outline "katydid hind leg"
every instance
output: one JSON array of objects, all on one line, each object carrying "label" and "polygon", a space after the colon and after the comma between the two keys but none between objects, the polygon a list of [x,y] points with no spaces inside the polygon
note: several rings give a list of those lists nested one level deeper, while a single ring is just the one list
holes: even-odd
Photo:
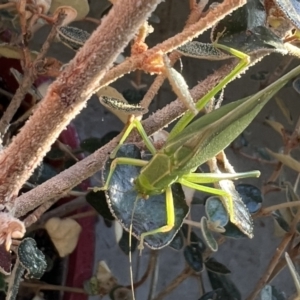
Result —
[{"label": "katydid hind leg", "polygon": [[[204,108],[209,101],[231,81],[235,79],[239,74],[247,68],[250,62],[250,58],[247,54],[226,46],[215,43],[214,46],[221,49],[226,51],[240,59],[240,61],[236,67],[215,86],[215,87],[199,100],[198,100],[196,104],[196,108],[199,112]],[[193,113],[188,111],[176,124],[170,133],[168,139],[169,140],[174,137],[180,132],[192,121],[194,117]]]},{"label": "katydid hind leg", "polygon": [[166,220],[167,220],[165,225],[159,228],[146,232],[142,233],[140,237],[140,242],[138,248],[139,250],[143,250],[144,246],[143,245],[145,237],[159,233],[167,232],[171,230],[174,226],[175,224],[175,212],[173,196],[171,187],[167,187],[166,192]]},{"label": "katydid hind leg", "polygon": [[182,176],[182,178],[188,181],[193,183],[204,184],[219,182],[221,180],[235,180],[239,179],[255,177],[259,177],[260,175],[260,171],[255,170],[257,171],[253,171],[238,173],[190,173]]},{"label": "katydid hind leg", "polygon": [[235,218],[235,214],[233,206],[233,200],[232,196],[228,193],[222,190],[205,186],[194,183],[182,178],[178,180],[179,183],[183,185],[191,188],[196,190],[211,194],[220,196],[224,199],[226,199],[223,203],[229,215],[230,219],[231,222],[235,224],[236,222]]}]

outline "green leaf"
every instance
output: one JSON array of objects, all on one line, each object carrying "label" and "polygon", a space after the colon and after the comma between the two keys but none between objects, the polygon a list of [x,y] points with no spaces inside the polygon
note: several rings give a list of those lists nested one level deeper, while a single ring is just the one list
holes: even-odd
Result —
[{"label": "green leaf", "polygon": [[281,228],[285,231],[283,232],[289,232],[290,228],[289,223],[282,215],[282,211],[285,211],[283,210],[277,210],[273,212],[272,211],[272,215],[274,219],[280,227]]},{"label": "green leaf", "polygon": [[122,92],[123,97],[128,101],[128,103],[132,104],[136,104],[140,103],[144,96],[145,96],[146,92],[145,90],[127,89]]},{"label": "green leaf", "polygon": [[[190,243],[193,244],[197,244],[202,253],[206,250],[206,246],[203,240],[192,230],[190,236]],[[187,239],[188,229],[188,225],[184,223],[180,231],[182,231],[185,238]]]},{"label": "green leaf", "polygon": [[227,275],[225,274],[230,274],[231,272],[226,266],[220,263],[216,260],[213,258],[209,258],[209,259],[205,261],[205,266],[208,271],[216,273],[221,274]]},{"label": "green leaf", "polygon": [[201,219],[201,231],[204,239],[208,247],[214,252],[215,252],[218,250],[218,246],[217,242],[212,234],[212,232],[208,229],[208,225],[207,218],[203,216]]},{"label": "green leaf", "polygon": [[279,122],[267,119],[266,120],[265,118],[264,123],[268,125],[281,135],[283,138],[283,132],[284,134],[285,130],[284,126],[280,123]]},{"label": "green leaf", "polygon": [[46,269],[46,262],[44,254],[37,248],[35,240],[31,238],[26,238],[21,241],[21,242],[18,248],[18,257],[20,261],[20,264],[26,269],[28,273],[27,273],[26,277],[40,279],[44,273]]},{"label": "green leaf", "polygon": [[251,79],[255,81],[264,81],[267,77],[269,74],[269,72],[267,71],[260,71],[256,73],[255,73],[250,76],[250,80]]},{"label": "green leaf", "polygon": [[177,234],[176,234],[174,238],[169,245],[169,247],[173,248],[173,249],[178,251],[182,249],[184,246],[184,239],[183,234],[181,230],[179,230]]},{"label": "green leaf", "polygon": [[34,184],[41,184],[51,178],[57,175],[58,173],[50,164],[46,163],[43,162],[42,164],[37,167],[32,175],[29,179],[28,181]]},{"label": "green leaf", "polygon": [[202,253],[198,246],[196,245],[187,245],[184,250],[184,256],[186,261],[192,269],[196,272],[201,272],[203,269],[203,260]]},{"label": "green leaf", "polygon": [[218,223],[220,227],[223,227],[228,223],[229,219],[228,214],[221,200],[216,196],[212,196],[207,199],[205,205],[206,214],[211,222]]},{"label": "green leaf", "polygon": [[80,148],[84,151],[91,153],[95,152],[97,150],[103,146],[102,142],[100,138],[93,137],[89,138],[88,138],[80,142]]},{"label": "green leaf", "polygon": [[220,60],[226,59],[231,57],[231,55],[224,52],[213,46],[212,44],[204,43],[196,41],[191,41],[177,48],[176,51],[183,55],[187,57],[190,57],[198,59]]},{"label": "green leaf", "polygon": [[224,294],[224,298],[223,296],[222,300],[242,300],[241,295],[239,291],[228,275],[224,275],[208,271],[208,275],[211,285],[214,290],[219,289],[223,289],[225,293]]},{"label": "green leaf", "polygon": [[[162,227],[167,223],[166,216],[166,205],[165,192],[159,195],[151,196],[147,199],[141,198],[134,189],[133,181],[140,173],[140,167],[136,167],[132,165],[117,165],[111,179],[108,191],[105,192],[110,209],[113,214],[125,230],[129,231],[132,222],[132,233],[139,239],[141,233],[156,229]],[[159,249],[169,244],[175,236],[182,224],[184,219],[188,213],[189,209],[185,201],[185,198],[180,184],[173,184],[172,189],[175,211],[175,226],[168,232],[151,235],[145,237],[145,244],[154,249]],[[121,147],[117,154],[117,157],[141,158],[140,150],[134,144],[126,144]],[[104,182],[108,175],[108,171],[112,160],[108,160],[103,173]]]},{"label": "green leaf", "polygon": [[197,300],[224,300],[227,296],[225,291],[223,290],[225,289],[216,289],[216,290],[208,292],[209,293],[206,293],[200,298]]},{"label": "green leaf", "polygon": [[285,102],[282,98],[278,97],[275,97],[275,99],[276,103],[284,116],[290,125],[291,124],[293,123],[293,120],[292,115],[290,110],[287,106]]},{"label": "green leaf", "polygon": [[86,201],[106,220],[110,220],[111,221],[115,220],[108,206],[108,204],[106,200],[105,193],[104,191],[98,191],[96,192],[89,192],[86,196]]},{"label": "green leaf", "polygon": [[232,238],[238,239],[241,238],[247,238],[247,235],[242,232],[237,226],[230,222],[228,222],[228,224],[223,228],[225,228],[225,232],[221,234],[227,237]]},{"label": "green leaf", "polygon": [[295,91],[299,94],[300,94],[300,77],[297,77],[293,82],[292,84]]},{"label": "green leaf", "polygon": [[240,184],[236,186],[236,189],[239,194],[242,198],[243,203],[244,203],[251,214],[253,214],[257,212],[261,207],[261,205],[263,201],[263,196],[260,190],[256,187],[250,184]]},{"label": "green leaf", "polygon": [[289,155],[285,154],[277,153],[274,152],[269,149],[267,149],[267,150],[271,156],[272,156],[282,163],[283,164],[288,167],[295,171],[300,172],[300,163]]},{"label": "green leaf", "polygon": [[129,243],[129,233],[127,231],[123,230],[123,233],[121,238],[118,244],[121,250],[128,256],[130,251],[134,252],[137,246],[138,241],[137,240],[133,235],[131,238],[131,248],[130,250]]}]

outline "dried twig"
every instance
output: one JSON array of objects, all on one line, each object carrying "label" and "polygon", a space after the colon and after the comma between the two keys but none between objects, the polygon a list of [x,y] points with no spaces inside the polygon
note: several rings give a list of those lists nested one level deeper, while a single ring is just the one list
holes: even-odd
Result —
[{"label": "dried twig", "polygon": [[[64,17],[60,15],[57,21],[52,28],[52,29],[42,47],[41,52],[37,56],[33,64],[30,63],[30,67],[27,67],[24,70],[24,75],[23,80],[12,99],[9,105],[0,121],[0,136],[3,137],[6,132],[11,121],[17,110],[20,106],[26,94],[36,78],[34,70],[33,71],[31,67],[34,66],[43,59],[47,52],[56,34],[57,25],[58,27]],[[25,65],[29,64],[28,61]]]},{"label": "dried twig", "polygon": [[160,300],[165,299],[166,296],[171,292],[179,285],[190,276],[192,275],[194,271],[188,266],[181,272],[181,274],[176,277],[165,289],[156,296],[153,300]]}]

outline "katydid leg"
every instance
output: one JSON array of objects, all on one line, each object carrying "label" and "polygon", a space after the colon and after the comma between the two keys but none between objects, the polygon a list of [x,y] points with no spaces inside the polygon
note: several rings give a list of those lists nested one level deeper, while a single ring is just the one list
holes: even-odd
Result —
[{"label": "katydid leg", "polygon": [[141,123],[138,119],[134,119],[129,121],[130,122],[126,129],[125,129],[124,133],[117,146],[110,155],[110,158],[113,159],[116,155],[116,154],[133,129],[136,128],[144,141],[146,146],[153,155],[156,153],[156,150],[151,141],[147,135]]},{"label": "katydid leg", "polygon": [[145,161],[141,159],[136,159],[124,157],[118,157],[113,160],[111,164],[110,169],[105,185],[102,187],[94,187],[93,190],[95,192],[103,190],[108,190],[110,181],[114,171],[118,164],[120,165],[121,164],[131,165],[139,167],[142,167],[148,164],[148,161]]},{"label": "katydid leg", "polygon": [[[244,70],[246,69],[250,62],[250,57],[244,53],[224,45],[219,44],[215,43],[214,46],[221,49],[226,51],[235,56],[241,59],[237,66],[222,80],[209,92],[205,96],[198,100],[195,106],[198,111],[201,111],[210,100],[231,81]],[[170,133],[168,139],[169,140],[174,137],[180,132],[192,121],[195,116],[193,112],[187,111],[181,119],[179,120]]]},{"label": "katydid leg", "polygon": [[204,186],[194,183],[182,178],[180,178],[177,182],[183,185],[199,191],[205,192],[211,194],[220,196],[224,199],[223,203],[230,217],[230,221],[235,224],[236,223],[234,213],[232,196],[228,193],[222,190],[205,186]]},{"label": "katydid leg", "polygon": [[187,174],[182,176],[182,178],[190,182],[194,183],[203,184],[219,182],[221,180],[235,180],[244,178],[255,177],[259,177],[260,175],[260,171],[248,171],[250,172],[234,173],[193,173]]},{"label": "katydid leg", "polygon": [[159,233],[167,232],[171,230],[174,227],[175,223],[175,211],[173,198],[172,191],[171,187],[167,187],[166,192],[166,217],[167,221],[166,225],[163,226],[159,228],[146,232],[142,233],[140,237],[140,242],[138,247],[141,251],[144,247],[143,246],[144,238],[149,235],[153,235]]}]

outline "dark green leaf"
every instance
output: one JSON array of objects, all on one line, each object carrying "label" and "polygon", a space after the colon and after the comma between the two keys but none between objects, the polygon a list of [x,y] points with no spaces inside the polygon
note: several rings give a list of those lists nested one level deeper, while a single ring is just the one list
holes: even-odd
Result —
[{"label": "dark green leaf", "polygon": [[[134,189],[133,181],[139,174],[141,168],[130,165],[117,165],[110,182],[109,190],[106,193],[108,203],[113,214],[121,223],[124,229],[129,231],[132,219],[133,235],[139,238],[140,234],[147,231],[160,228],[166,224],[166,201],[164,193],[159,195],[151,196],[147,199],[140,198]],[[173,229],[168,232],[151,235],[145,237],[145,243],[151,248],[156,249],[164,247],[170,243],[180,228],[189,210],[186,204],[184,195],[180,184],[173,184],[172,187],[175,211],[175,225]],[[141,158],[139,149],[135,146],[131,144],[126,144],[121,147],[117,154],[117,157]],[[104,178],[107,177],[111,159],[106,164],[105,172],[103,172]]]},{"label": "dark green leaf", "polygon": [[181,250],[183,248],[184,244],[184,238],[183,234],[181,230],[179,230],[177,234],[176,234],[174,238],[169,245],[169,247],[173,248],[175,250]]},{"label": "dark green leaf", "polygon": [[43,163],[35,169],[34,172],[28,181],[34,184],[40,184],[57,175],[58,173],[52,166],[47,163]]},{"label": "dark green leaf", "polygon": [[231,271],[224,265],[220,263],[216,260],[213,258],[209,258],[206,262],[205,260],[205,265],[207,269],[208,270],[212,272],[221,274],[226,275],[231,273]]},{"label": "dark green leaf", "polygon": [[196,244],[194,245],[189,245],[185,247],[184,252],[184,256],[186,261],[192,269],[196,272],[201,272],[203,269],[203,260],[201,251],[197,245]]},{"label": "dark green leaf", "polygon": [[252,185],[248,184],[240,184],[236,186],[236,189],[242,198],[242,200],[251,214],[255,213],[261,208],[261,204],[263,200],[263,197],[261,191],[256,187]]},{"label": "dark green leaf", "polygon": [[23,239],[18,248],[18,257],[20,261],[20,264],[26,269],[28,273],[27,276],[30,278],[34,278],[38,279],[41,278],[45,271],[47,266],[46,265],[46,260],[44,254],[36,247],[36,243],[34,239],[30,238],[27,238]]},{"label": "dark green leaf", "polygon": [[288,232],[290,229],[290,227],[288,223],[283,217],[280,211],[276,210],[277,211],[272,212],[272,215],[274,219],[281,228],[286,232]]},{"label": "dark green leaf", "polygon": [[297,77],[293,82],[293,87],[295,91],[299,94],[300,94],[300,77]]},{"label": "dark green leaf", "polygon": [[209,292],[205,294],[200,298],[198,299],[201,300],[224,300],[227,296],[226,291],[225,291],[222,289],[216,289],[216,290]]},{"label": "dark green leaf", "polygon": [[219,289],[223,289],[224,291],[224,298],[221,300],[242,300],[241,295],[239,291],[228,275],[224,275],[207,271],[208,275],[211,285],[214,290]]},{"label": "dark green leaf", "polygon": [[237,238],[235,239],[242,238],[247,238],[247,234],[246,236],[241,230],[240,232],[239,228],[232,223],[231,222],[227,222],[229,223],[223,228],[225,228],[225,232],[220,234],[230,238]]},{"label": "dark green leaf", "polygon": [[47,153],[46,157],[50,159],[51,160],[60,160],[64,158],[65,156],[65,152],[60,149],[56,147],[52,147],[50,151]]},{"label": "dark green leaf", "polygon": [[146,91],[142,90],[131,89],[127,89],[123,91],[122,94],[127,101],[131,104],[136,104],[140,103],[146,93]]},{"label": "dark green leaf", "polygon": [[[202,239],[192,230],[191,229],[190,240],[191,244],[196,244],[199,248],[202,253],[206,250],[206,246]],[[184,223],[180,231],[182,231],[185,238],[187,239],[188,237],[187,238],[188,229],[188,225]]]},{"label": "dark green leaf", "polygon": [[128,256],[130,251],[134,252],[137,246],[138,241],[137,240],[134,236],[131,236],[131,248],[130,250],[129,243],[129,233],[127,231],[123,230],[123,233],[121,238],[118,244],[119,244],[120,249]]},{"label": "dark green leaf", "polygon": [[205,205],[206,214],[211,222],[218,223],[220,227],[223,227],[228,223],[229,219],[228,215],[222,202],[217,196],[212,196],[207,199]]},{"label": "dark green leaf", "polygon": [[121,132],[118,131],[111,131],[107,133],[101,138],[102,146],[103,146],[107,144],[109,142]]},{"label": "dark green leaf", "polygon": [[80,148],[84,151],[91,153],[95,152],[97,150],[103,146],[102,142],[100,138],[93,137],[89,138],[88,138],[80,142]]},{"label": "dark green leaf", "polygon": [[104,191],[99,191],[95,192],[89,192],[86,196],[86,200],[104,219],[112,221],[115,220],[115,219],[110,211],[106,200],[105,193]]},{"label": "dark green leaf", "polygon": [[251,79],[257,81],[264,81],[267,77],[269,74],[269,72],[267,71],[260,71],[256,73],[255,73],[250,76]]},{"label": "dark green leaf", "polygon": [[202,234],[207,245],[212,251],[216,252],[218,249],[218,245],[212,233],[208,228],[208,225],[206,217],[202,217],[201,222],[201,228]]}]

